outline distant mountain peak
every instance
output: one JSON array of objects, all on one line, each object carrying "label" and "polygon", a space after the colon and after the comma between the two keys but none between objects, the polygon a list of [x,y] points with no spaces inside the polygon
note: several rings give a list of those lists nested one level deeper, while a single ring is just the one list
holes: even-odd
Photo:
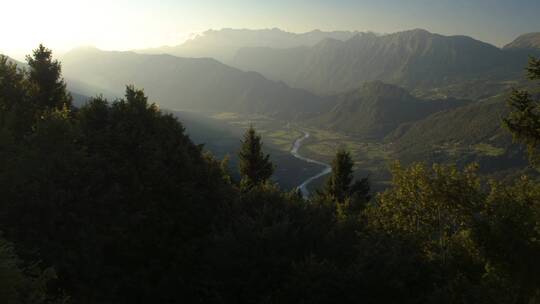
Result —
[{"label": "distant mountain peak", "polygon": [[375,37],[381,36],[373,32],[358,32],[349,40],[356,40],[368,37],[377,38]]},{"label": "distant mountain peak", "polygon": [[408,31],[411,32],[419,34],[433,34],[427,30],[420,28],[416,28]]},{"label": "distant mountain peak", "polygon": [[433,35],[433,33],[432,33],[427,30],[420,28],[416,28],[412,29],[403,31],[397,32],[394,34],[399,34],[404,35],[402,34],[419,35]]},{"label": "distant mountain peak", "polygon": [[81,47],[77,47],[69,51],[68,53],[77,52],[82,52],[93,53],[102,52],[102,50],[94,46],[79,46]]},{"label": "distant mountain peak", "polygon": [[357,32],[347,31],[323,31],[319,29],[303,33],[296,33],[288,32],[278,28],[266,29],[238,29],[226,28],[218,30],[209,30],[193,37],[182,44],[170,47],[163,47],[137,51],[137,52],[147,54],[169,54],[182,57],[210,57],[229,64],[233,61],[238,51],[243,48],[269,48],[284,49],[300,47],[309,47],[315,45],[326,38],[331,38],[343,41],[350,39]]},{"label": "distant mountain peak", "polygon": [[439,35],[430,32],[424,29],[417,28],[415,29],[410,30],[394,33],[396,34],[391,34],[389,35],[394,35],[400,37],[405,37],[409,39],[417,39],[422,40],[437,36]]},{"label": "distant mountain peak", "polygon": [[514,49],[521,49],[532,50],[530,49],[540,50],[540,32],[532,32],[534,33],[529,33],[521,35],[512,42],[503,47],[503,49],[507,50]]},{"label": "distant mountain peak", "polygon": [[241,53],[232,64],[245,70],[257,71],[272,79],[282,80],[293,87],[303,88],[319,94],[330,94],[353,90],[366,81],[379,80],[409,88],[426,88],[460,83],[481,77],[499,78],[503,79],[515,76],[511,73],[520,72],[520,64],[527,61],[518,55],[506,54],[493,45],[465,36],[448,36],[430,32],[424,29],[418,28],[400,32],[387,34],[378,34],[370,32],[357,33],[348,40],[325,39],[312,46],[300,49],[280,50],[267,48],[263,50],[259,49],[249,49]]}]

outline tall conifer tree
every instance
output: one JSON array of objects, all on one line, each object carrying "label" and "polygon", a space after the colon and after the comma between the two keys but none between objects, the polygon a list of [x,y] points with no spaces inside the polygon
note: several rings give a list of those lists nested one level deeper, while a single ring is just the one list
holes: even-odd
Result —
[{"label": "tall conifer tree", "polygon": [[369,194],[370,188],[368,179],[364,178],[353,182],[354,178],[353,173],[354,162],[349,152],[343,149],[339,149],[331,165],[332,167],[332,174],[328,179],[325,186],[324,193],[332,198],[339,203],[345,203],[346,201],[354,196],[355,200],[365,202],[369,199]]},{"label": "tall conifer tree", "polygon": [[72,98],[66,89],[66,84],[61,76],[61,67],[60,63],[52,58],[52,51],[40,44],[38,48],[34,50],[32,56],[27,56],[27,62],[29,66],[29,81],[32,86],[32,93],[35,105],[39,111],[47,109],[62,109],[64,106],[71,107]]},{"label": "tall conifer tree", "polygon": [[274,167],[270,160],[270,156],[267,154],[265,155],[262,150],[262,144],[261,137],[256,132],[254,128],[251,125],[244,135],[244,137],[239,155],[239,169],[243,184],[246,185],[251,186],[263,183],[270,178],[274,171]]}]

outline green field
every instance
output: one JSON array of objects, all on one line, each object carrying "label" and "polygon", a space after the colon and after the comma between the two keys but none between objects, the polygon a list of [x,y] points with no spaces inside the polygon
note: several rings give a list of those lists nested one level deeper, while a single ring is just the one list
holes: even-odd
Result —
[{"label": "green field", "polygon": [[[301,125],[289,122],[276,120],[268,117],[253,115],[242,115],[234,113],[220,113],[212,116],[214,118],[222,121],[232,126],[239,127],[246,130],[252,124],[262,136],[265,144],[284,152],[288,154],[295,140],[303,136],[303,131],[310,133],[310,138],[306,140],[300,149],[300,154],[306,157],[328,163],[330,163],[338,148],[344,148],[350,152],[355,162],[355,168],[357,177],[362,177],[369,176],[375,185],[376,190],[387,184],[389,177],[388,166],[392,161],[391,150],[387,144],[379,143],[372,141],[364,141],[326,130]],[[322,181],[315,181],[312,186],[316,187],[322,183]],[[310,164],[303,163],[307,166]]]},{"label": "green field", "polygon": [[[331,131],[287,121],[278,120],[260,115],[247,115],[235,113],[201,113],[183,112],[178,118],[185,123],[188,134],[198,143],[203,143],[207,149],[220,158],[228,154],[232,156],[231,161],[232,172],[236,172],[237,161],[236,156],[243,133],[251,124],[262,137],[265,151],[270,154],[273,162],[277,167],[273,179],[285,189],[293,189],[306,179],[316,174],[321,170],[321,166],[297,159],[291,155],[290,151],[295,140],[303,136],[303,132],[310,132],[310,138],[304,141],[299,153],[306,157],[330,164],[338,148],[344,148],[350,152],[355,162],[355,174],[357,178],[369,176],[373,189],[377,191],[386,188],[390,180],[389,165],[400,156],[394,152],[394,147],[392,143],[379,142],[371,140],[364,140]],[[471,145],[458,142],[449,142],[424,148],[433,155],[443,155],[444,159],[452,160],[462,157],[468,157],[472,159],[476,157],[496,157],[506,154],[505,149],[486,143]],[[310,184],[311,192],[324,182],[324,177]],[[408,159],[402,159],[406,164]]]},{"label": "green field", "polygon": [[230,158],[230,169],[236,179],[238,162],[237,155],[243,134],[250,125],[254,126],[263,137],[264,151],[270,154],[272,161],[275,165],[275,172],[272,178],[285,190],[293,189],[311,176],[317,173],[320,169],[319,165],[309,164],[292,156],[290,150],[294,140],[303,134],[299,131],[291,127],[287,127],[285,123],[259,116],[244,116],[233,113],[226,113],[212,114],[196,112],[176,111],[174,113],[185,126],[186,131],[195,143],[204,145],[205,149],[211,151],[219,160],[229,154]]}]

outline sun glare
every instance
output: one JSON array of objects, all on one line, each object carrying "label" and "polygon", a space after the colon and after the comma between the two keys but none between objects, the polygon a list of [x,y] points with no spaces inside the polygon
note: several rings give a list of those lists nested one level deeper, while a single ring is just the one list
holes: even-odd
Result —
[{"label": "sun glare", "polygon": [[146,10],[125,0],[115,1],[96,0],[92,1],[84,0],[80,1],[60,0],[48,1],[28,0],[26,1],[10,1],[1,6],[4,13],[0,19],[0,27],[8,30],[4,32],[0,41],[0,51],[20,59],[39,44],[43,43],[60,53],[80,45],[91,45],[108,50],[125,50],[160,46],[166,44],[179,44],[188,38],[191,31],[187,29],[177,28],[169,18],[165,18],[154,12]]}]

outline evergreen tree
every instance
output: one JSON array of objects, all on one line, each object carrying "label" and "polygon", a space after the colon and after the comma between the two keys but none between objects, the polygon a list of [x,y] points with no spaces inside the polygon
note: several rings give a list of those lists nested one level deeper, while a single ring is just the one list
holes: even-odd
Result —
[{"label": "evergreen tree", "polygon": [[[530,159],[533,164],[538,161],[537,149],[540,144],[540,100],[531,95],[531,93],[525,90],[520,90],[514,89],[507,103],[511,109],[511,113],[504,120],[504,124],[512,133],[515,140],[520,141],[527,145]],[[536,80],[540,80],[540,59],[532,58],[531,56],[527,70],[528,72],[528,77],[531,81]]]},{"label": "evergreen tree", "polygon": [[60,63],[52,58],[52,51],[40,44],[38,48],[33,51],[33,55],[25,57],[30,68],[29,73],[29,80],[31,87],[33,100],[38,110],[53,109],[53,108],[60,109],[65,106],[71,107],[72,98],[66,90],[66,85],[64,81],[61,77],[61,67]]},{"label": "evergreen tree", "polygon": [[261,137],[256,132],[254,128],[251,125],[244,135],[244,140],[243,138],[241,149],[238,155],[239,157],[239,169],[242,181],[242,184],[248,187],[261,184],[268,180],[274,172],[274,167],[269,158],[271,157],[267,154],[265,155],[262,150],[262,144]]},{"label": "evergreen tree", "polygon": [[365,201],[369,200],[369,183],[367,178],[364,178],[353,183],[354,178],[353,173],[354,162],[351,157],[350,153],[343,149],[339,149],[331,164],[332,168],[332,172],[326,183],[324,193],[339,203],[345,203],[347,199],[351,199],[355,195],[355,199],[359,199]]},{"label": "evergreen tree", "polygon": [[335,198],[340,202],[344,200],[347,195],[348,195],[353,178],[353,169],[354,163],[351,158],[350,153],[342,149],[339,149],[337,153],[331,164],[332,168],[332,173],[327,181],[326,185],[325,192]]},{"label": "evergreen tree", "polygon": [[32,115],[31,106],[28,102],[28,95],[26,91],[26,82],[24,72],[17,68],[15,63],[8,61],[8,57],[0,56],[0,129],[18,139],[28,132],[31,126],[31,117]]}]

